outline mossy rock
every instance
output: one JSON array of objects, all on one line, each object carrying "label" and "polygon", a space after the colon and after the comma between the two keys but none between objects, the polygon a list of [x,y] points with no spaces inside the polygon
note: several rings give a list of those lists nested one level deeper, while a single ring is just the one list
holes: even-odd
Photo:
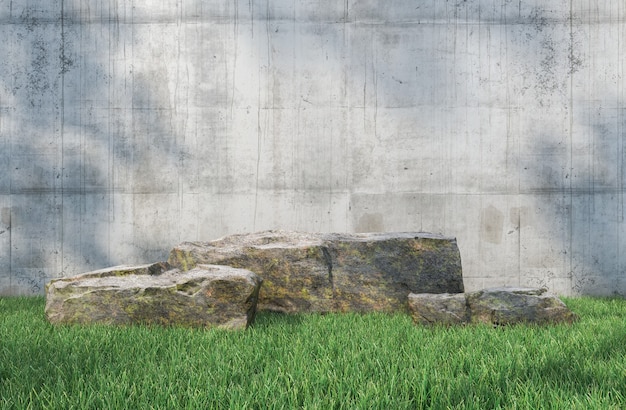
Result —
[{"label": "mossy rock", "polygon": [[464,292],[460,255],[455,239],[432,234],[411,232],[389,233],[343,234],[307,233],[276,231],[267,231],[251,234],[232,235],[210,242],[188,242],[180,244],[172,250],[168,259],[169,264],[184,271],[202,263],[231,266],[250,270],[265,280],[259,296],[259,309],[291,313],[302,312],[340,312],[355,311],[360,312],[377,311],[386,312],[407,311],[407,297],[409,293],[459,293]]},{"label": "mossy rock", "polygon": [[235,329],[245,329],[254,319],[259,291],[262,281],[254,272],[230,267],[199,265],[185,272],[171,268],[165,263],[132,267],[115,267],[88,273],[74,277],[53,280],[46,287],[46,316],[52,324],[102,324],[119,325],[144,324]]}]

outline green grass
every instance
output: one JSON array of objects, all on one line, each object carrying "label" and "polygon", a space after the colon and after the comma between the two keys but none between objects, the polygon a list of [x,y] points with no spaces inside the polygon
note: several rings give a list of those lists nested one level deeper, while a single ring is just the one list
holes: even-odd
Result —
[{"label": "green grass", "polygon": [[577,324],[545,327],[518,326],[498,328],[475,326],[452,328],[414,326],[408,316],[379,314],[315,315],[288,316],[266,313],[259,314],[255,325],[244,332],[155,327],[53,326],[44,320],[44,298],[0,298],[0,409],[52,408],[57,409],[92,409],[318,408],[400,409],[404,408],[611,409],[626,408],[626,300],[581,298],[564,300],[582,318]]}]

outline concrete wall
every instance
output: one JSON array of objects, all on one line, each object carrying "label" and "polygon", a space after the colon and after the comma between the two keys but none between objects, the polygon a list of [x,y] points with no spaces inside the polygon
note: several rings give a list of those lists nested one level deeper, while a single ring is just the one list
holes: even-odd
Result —
[{"label": "concrete wall", "polygon": [[626,111],[625,97],[626,7],[621,1],[544,0],[141,0],[0,0],[0,294],[41,294],[48,279],[112,265],[164,260],[170,247],[183,240],[210,240],[226,234],[272,229],[343,232],[417,230],[456,235],[461,250],[467,290],[494,285],[544,285],[563,295],[626,293],[624,200]]}]

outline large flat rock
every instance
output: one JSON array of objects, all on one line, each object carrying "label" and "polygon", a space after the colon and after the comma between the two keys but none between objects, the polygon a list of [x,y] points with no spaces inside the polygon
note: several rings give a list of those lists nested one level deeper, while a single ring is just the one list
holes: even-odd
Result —
[{"label": "large flat rock", "polygon": [[258,294],[262,280],[250,271],[222,266],[199,265],[185,272],[178,269],[171,269],[165,262],[132,267],[120,266],[87,273],[73,277],[53,280],[46,286],[46,316],[51,323],[64,324],[150,324],[237,329],[245,329],[254,318]]},{"label": "large flat rock", "polygon": [[193,268],[199,264],[226,265],[249,270],[263,278],[263,285],[259,297],[259,309],[293,313],[297,312],[396,311],[407,311],[407,297],[409,293],[463,293],[463,285],[460,254],[455,239],[431,234],[409,232],[398,233],[342,234],[307,233],[274,231],[229,236],[210,242],[186,242],[177,246],[171,251],[168,261],[170,265],[185,271]]}]

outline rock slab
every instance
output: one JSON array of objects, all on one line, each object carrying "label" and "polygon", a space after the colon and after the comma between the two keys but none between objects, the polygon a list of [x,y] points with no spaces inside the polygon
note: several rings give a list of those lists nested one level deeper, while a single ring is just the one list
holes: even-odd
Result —
[{"label": "rock slab", "polygon": [[388,312],[407,311],[407,297],[409,293],[460,293],[464,292],[460,254],[455,239],[430,234],[409,232],[398,233],[342,234],[307,233],[275,231],[267,231],[257,233],[228,236],[211,242],[185,242],[175,247],[169,255],[168,263],[184,272],[200,264],[226,265],[249,270],[260,276],[264,281],[259,297],[259,309],[289,313],[304,312],[356,312],[379,311]]},{"label": "rock slab", "polygon": [[132,267],[122,266],[104,269],[72,277],[53,280],[46,285],[46,304],[45,311],[48,321],[57,324],[150,324],[233,329],[244,329],[253,321],[262,280],[251,271],[221,266],[199,265],[185,272],[171,267],[165,262]]},{"label": "rock slab", "polygon": [[545,288],[526,288],[502,287],[481,290],[464,294],[409,294],[409,309],[414,322],[420,324],[441,324],[448,325],[453,324],[482,323],[496,325],[507,325],[523,323],[538,325],[560,323],[571,323],[578,319],[557,296],[548,294]]}]

